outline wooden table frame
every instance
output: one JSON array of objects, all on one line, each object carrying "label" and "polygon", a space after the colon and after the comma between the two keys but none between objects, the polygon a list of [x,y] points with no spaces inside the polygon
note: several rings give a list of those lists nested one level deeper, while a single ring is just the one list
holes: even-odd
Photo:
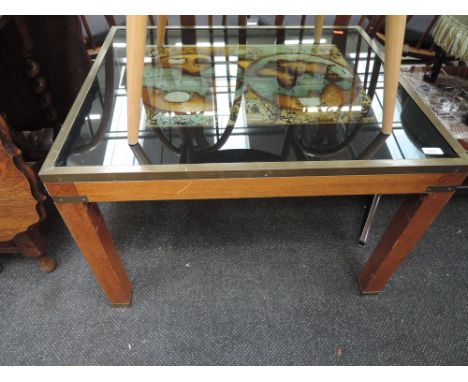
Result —
[{"label": "wooden table frame", "polygon": [[[468,173],[468,161],[464,150],[450,135],[428,110],[424,112],[458,156],[453,158],[414,160],[388,160],[272,163],[268,164],[243,163],[237,164],[140,165],[136,167],[108,168],[104,166],[58,167],[56,163],[86,96],[118,28],[113,28],[110,33],[87,78],[41,170],[40,175],[59,212],[111,304],[115,306],[126,306],[130,304],[132,292],[131,284],[121,262],[106,224],[96,203],[105,202],[167,200],[222,199],[323,196],[389,194],[408,194],[383,236],[380,242],[357,277],[359,286],[363,293],[377,293],[382,290],[399,265],[411,251],[429,226],[452,196],[457,186],[462,184]],[[365,37],[364,31],[357,29],[380,57],[379,47]],[[420,108],[424,107],[415,94],[410,94]],[[402,85],[409,94],[410,88]]]},{"label": "wooden table frame", "polygon": [[105,222],[99,210],[97,202],[137,201],[146,200],[178,200],[232,198],[284,197],[340,195],[393,194],[414,194],[407,197],[384,234],[379,244],[369,258],[358,277],[358,282],[362,293],[377,293],[381,291],[394,272],[420,239],[426,230],[453,195],[457,185],[461,184],[468,174],[464,173],[441,174],[437,173],[421,174],[282,177],[266,178],[235,178],[160,180],[104,182],[46,183],[46,188],[55,201],[58,210],[109,301],[113,306],[128,306],[131,301],[132,290],[130,282],[120,260]]}]

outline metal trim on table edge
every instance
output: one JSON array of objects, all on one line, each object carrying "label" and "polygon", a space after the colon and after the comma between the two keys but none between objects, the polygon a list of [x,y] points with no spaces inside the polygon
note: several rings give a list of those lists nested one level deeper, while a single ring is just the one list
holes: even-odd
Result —
[{"label": "metal trim on table edge", "polygon": [[111,27],[110,31],[105,39],[97,56],[69,112],[61,128],[59,133],[54,141],[52,146],[40,170],[39,175],[41,177],[47,173],[49,169],[58,168],[54,165],[64,145],[69,133],[73,127],[75,120],[78,115],[82,105],[94,81],[105,56],[117,30],[120,29],[117,27]]},{"label": "metal trim on table edge", "polygon": [[[208,164],[145,165],[137,166],[84,166],[68,168],[68,172],[64,172],[59,168],[55,168],[40,177],[47,182],[80,182],[158,180],[181,179],[253,178],[313,176],[342,176],[365,175],[384,175],[442,173],[457,173],[468,172],[468,161],[460,158],[444,159],[427,159],[423,162],[416,160],[393,160],[367,161],[289,162],[264,162],[242,163]],[[365,162],[365,166],[358,162]]]},{"label": "metal trim on table edge", "polygon": [[[58,167],[54,165],[60,153],[83,103],[92,85],[117,31],[126,29],[115,25],[110,30],[102,46],[100,51],[87,76],[39,173],[40,178],[47,182],[67,182],[172,179],[266,177],[317,176],[409,174],[426,173],[444,173],[468,171],[468,156],[463,148],[450,134],[406,82],[400,80],[400,84],[420,108],[459,157],[455,158],[400,160],[363,160],[341,161],[311,161],[271,163],[264,162],[204,164],[119,166],[88,166]],[[370,38],[360,26],[324,26],[324,29],[352,29],[357,31],[365,40],[384,63],[384,53],[382,47]],[[287,26],[283,27],[264,26],[260,27],[214,27],[198,26],[194,27],[171,27],[166,30],[193,29],[252,29],[314,29],[310,26],[302,27]]]}]

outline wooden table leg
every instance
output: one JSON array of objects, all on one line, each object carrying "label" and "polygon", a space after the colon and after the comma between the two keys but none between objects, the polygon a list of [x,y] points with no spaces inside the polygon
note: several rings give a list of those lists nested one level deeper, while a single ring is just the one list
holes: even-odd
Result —
[{"label": "wooden table leg", "polygon": [[127,106],[128,144],[133,145],[138,144],[138,135],[140,115],[140,103],[142,91],[144,63],[144,55],[146,42],[147,26],[147,16],[127,16],[126,18],[127,64]]},{"label": "wooden table leg", "polygon": [[159,46],[163,46],[164,44],[166,28],[167,20],[167,16],[157,16],[157,45]]},{"label": "wooden table leg", "polygon": [[315,16],[314,25],[314,43],[316,44],[320,44],[320,42],[322,34],[323,24],[324,20],[324,16],[322,15],[317,15]]},{"label": "wooden table leg", "polygon": [[110,303],[115,306],[126,306],[130,305],[131,297],[131,285],[127,275],[114,246],[113,242],[105,222],[96,203],[56,203],[57,208],[75,241],[93,272],[97,280],[107,297]]},{"label": "wooden table leg", "polygon": [[413,249],[424,233],[453,195],[453,192],[437,192],[426,194],[409,196],[404,200],[402,205],[390,224],[376,248],[361,271],[358,277],[358,283],[362,293],[377,293],[381,291],[387,282],[412,249]]}]

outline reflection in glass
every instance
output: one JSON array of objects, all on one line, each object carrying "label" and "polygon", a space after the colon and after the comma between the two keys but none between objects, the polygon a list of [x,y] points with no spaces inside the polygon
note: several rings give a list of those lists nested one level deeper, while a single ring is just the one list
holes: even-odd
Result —
[{"label": "reflection in glass", "polygon": [[159,48],[152,43],[149,35],[145,61],[144,86],[142,94],[143,109],[140,126],[139,152],[132,151],[126,142],[125,39],[124,31],[117,32],[59,158],[57,166],[99,165],[114,166],[146,164],[211,163],[401,159],[417,159],[429,157],[421,149],[428,146],[440,148],[443,157],[456,156],[436,129],[410,97],[401,88],[395,113],[393,134],[387,137],[380,134],[382,106],[383,65],[368,44],[355,29],[324,30],[322,45],[312,45],[312,30],[299,29],[284,29],[280,40],[275,29],[253,29],[243,34],[234,29],[199,29],[191,45],[182,44],[181,31],[167,30],[167,47]]}]

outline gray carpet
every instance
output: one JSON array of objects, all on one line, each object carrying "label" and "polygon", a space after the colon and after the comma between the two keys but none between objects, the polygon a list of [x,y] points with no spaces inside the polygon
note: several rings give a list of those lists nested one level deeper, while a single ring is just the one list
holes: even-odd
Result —
[{"label": "gray carpet", "polygon": [[336,198],[130,203],[102,205],[102,209],[134,287],[133,306],[128,309],[116,309],[109,306],[59,217],[51,210],[49,219],[42,227],[50,244],[48,252],[60,264],[54,273],[42,274],[32,260],[16,256],[0,256],[5,269],[0,275],[0,365],[121,365],[391,365],[468,364],[468,218],[466,197],[455,197],[379,296],[360,296],[355,278],[399,204],[400,198],[385,198],[365,250],[355,244],[368,198]]}]

